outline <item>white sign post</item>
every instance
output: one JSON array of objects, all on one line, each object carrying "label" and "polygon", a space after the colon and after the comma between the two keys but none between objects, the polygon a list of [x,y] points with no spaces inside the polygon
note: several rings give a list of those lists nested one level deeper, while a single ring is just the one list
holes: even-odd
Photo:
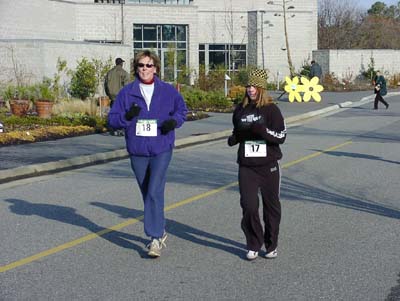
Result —
[{"label": "white sign post", "polygon": [[225,81],[224,79],[224,84],[225,98],[228,94],[228,90],[227,81],[232,79],[226,74],[225,75],[225,79],[224,77]]}]

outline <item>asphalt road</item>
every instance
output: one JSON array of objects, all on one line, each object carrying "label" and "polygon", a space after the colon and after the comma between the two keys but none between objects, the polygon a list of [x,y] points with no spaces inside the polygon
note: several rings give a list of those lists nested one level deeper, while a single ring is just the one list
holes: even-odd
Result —
[{"label": "asphalt road", "polygon": [[313,120],[290,128],[287,141],[283,146],[284,157],[281,196],[283,211],[278,259],[272,260],[260,258],[250,263],[245,258],[244,236],[240,228],[240,211],[235,158],[236,149],[228,147],[223,140],[176,150],[170,167],[166,195],[166,213],[169,238],[161,258],[155,260],[147,258],[144,247],[148,240],[143,233],[142,217],[143,211],[140,194],[126,160],[74,170],[53,175],[22,180],[0,185],[0,255],[0,300],[252,300],[399,300],[400,296],[400,187],[399,165],[400,161],[400,101],[391,101],[390,110],[371,111],[370,104]]}]

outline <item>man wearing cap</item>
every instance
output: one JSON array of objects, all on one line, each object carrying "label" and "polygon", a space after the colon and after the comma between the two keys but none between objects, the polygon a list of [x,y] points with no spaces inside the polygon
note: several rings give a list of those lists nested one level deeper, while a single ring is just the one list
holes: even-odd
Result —
[{"label": "man wearing cap", "polygon": [[110,98],[111,102],[111,107],[117,95],[123,86],[127,84],[129,81],[129,74],[123,68],[123,64],[125,61],[121,58],[116,58],[115,62],[116,66],[113,67],[106,75],[105,80],[105,84],[104,84],[106,95]]},{"label": "man wearing cap", "polygon": [[[284,119],[277,105],[273,104],[272,97],[267,94],[267,74],[265,70],[257,69],[250,72],[245,94],[243,100],[235,109],[232,120],[234,128],[232,134],[228,139],[228,145],[232,146],[239,143],[237,162],[239,166],[239,178],[240,203],[242,210],[242,217],[241,226],[246,238],[247,250],[246,256],[249,261],[257,258],[263,245],[265,245],[266,252],[264,253],[266,258],[277,258],[278,239],[281,216],[281,205],[279,200],[281,171],[279,161],[282,157],[280,146],[286,140],[286,129]],[[260,220],[259,211],[259,202],[258,193],[260,189],[262,199],[264,228]]]},{"label": "man wearing cap", "polygon": [[[110,98],[110,107],[112,107],[114,101],[119,92],[129,81],[129,73],[123,69],[123,64],[125,61],[121,58],[116,58],[115,62],[115,66],[106,74],[105,79],[104,86],[106,95]],[[118,136],[123,136],[123,131],[117,131]],[[111,135],[115,134],[114,130],[110,130]]]}]

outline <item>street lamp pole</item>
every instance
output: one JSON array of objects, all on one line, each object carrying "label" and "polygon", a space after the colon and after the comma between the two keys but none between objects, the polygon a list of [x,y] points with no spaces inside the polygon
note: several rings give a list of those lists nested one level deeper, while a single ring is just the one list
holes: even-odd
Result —
[{"label": "street lamp pole", "polygon": [[125,2],[125,0],[120,0],[121,8],[121,44],[124,44],[124,11],[123,7]]},{"label": "street lamp pole", "polygon": [[266,11],[264,10],[262,10],[260,11],[261,15],[261,38],[262,62],[262,68],[265,69],[265,62],[264,45],[264,34],[263,30],[264,26],[264,14]]},{"label": "street lamp pole", "polygon": [[[295,7],[291,5],[292,6],[286,7],[287,3],[294,0],[282,0],[282,4],[275,4],[274,1],[268,1],[267,4],[272,5],[276,5],[282,7],[283,13],[283,20],[284,30],[285,40],[289,69],[291,77],[295,77],[295,73],[292,61],[290,52],[288,35],[287,26],[287,22],[286,11],[292,9],[296,8]],[[275,14],[279,16],[281,15],[279,14]]]},{"label": "street lamp pole", "polygon": [[[290,52],[288,36],[287,28],[286,9],[286,1],[283,1],[283,10],[284,28],[285,40],[287,52],[287,56],[290,74],[292,78],[295,76],[295,73],[291,57]],[[295,7],[291,6],[289,7],[293,8]]]}]

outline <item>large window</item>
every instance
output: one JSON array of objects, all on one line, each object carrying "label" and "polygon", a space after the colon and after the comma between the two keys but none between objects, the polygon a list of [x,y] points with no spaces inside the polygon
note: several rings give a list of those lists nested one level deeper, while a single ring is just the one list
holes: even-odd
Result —
[{"label": "large window", "polygon": [[186,73],[188,61],[188,25],[173,25],[167,24],[163,25],[157,24],[133,24],[133,42],[134,54],[146,49],[154,50],[159,56],[161,60],[161,77],[167,81],[177,81],[181,82],[186,81]]},{"label": "large window", "polygon": [[217,68],[218,66],[222,66],[226,69],[232,71],[236,70],[247,65],[246,62],[247,53],[246,52],[246,45],[238,44],[199,44],[199,63],[205,66],[207,70]]}]

